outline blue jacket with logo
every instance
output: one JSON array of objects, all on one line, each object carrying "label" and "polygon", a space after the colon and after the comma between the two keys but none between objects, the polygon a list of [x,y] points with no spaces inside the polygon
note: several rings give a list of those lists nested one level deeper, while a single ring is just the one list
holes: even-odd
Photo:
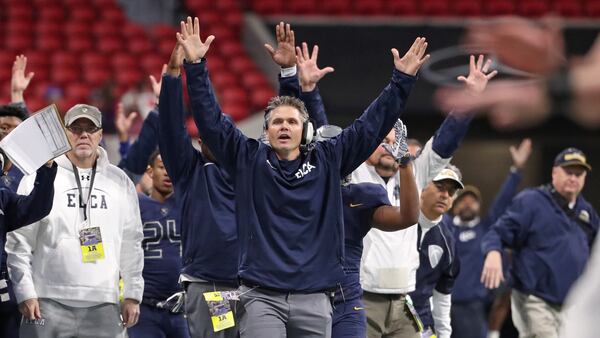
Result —
[{"label": "blue jacket with logo", "polygon": [[237,216],[241,250],[239,275],[245,282],[270,288],[295,292],[316,292],[331,289],[343,278],[344,240],[342,201],[340,186],[341,178],[346,176],[362,163],[382,141],[404,109],[408,95],[415,81],[414,77],[395,71],[391,82],[368,108],[363,115],[336,137],[328,141],[316,143],[296,159],[291,161],[279,160],[271,148],[259,141],[245,137],[228,118],[223,117],[209,79],[205,59],[201,63],[184,65],[187,74],[189,95],[195,120],[201,135],[220,163],[232,176],[236,192]]},{"label": "blue jacket with logo", "polygon": [[552,304],[562,304],[570,288],[583,271],[590,253],[589,239],[574,218],[578,218],[597,234],[599,218],[597,213],[580,194],[572,210],[574,217],[568,216],[546,187],[526,189],[516,196],[507,210],[497,221],[483,239],[482,248],[485,254],[493,250],[501,251],[503,247],[513,248],[513,287],[521,292],[539,297]]}]

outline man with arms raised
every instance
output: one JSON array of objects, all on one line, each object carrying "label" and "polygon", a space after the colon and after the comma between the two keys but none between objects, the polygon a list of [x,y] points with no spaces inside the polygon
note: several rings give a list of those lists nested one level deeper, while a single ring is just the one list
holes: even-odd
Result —
[{"label": "man with arms raised", "polygon": [[178,34],[178,39],[185,51],[187,61],[185,65],[192,108],[200,133],[221,164],[233,177],[236,196],[236,213],[241,248],[239,274],[242,283],[240,300],[245,311],[241,318],[240,331],[242,337],[329,337],[331,333],[331,305],[326,292],[331,291],[343,277],[344,237],[340,181],[365,160],[392,127],[405,106],[406,100],[415,80],[414,75],[425,60],[426,41],[419,37],[402,59],[394,49],[395,68],[391,82],[360,118],[338,136],[330,140],[309,145],[301,151],[302,136],[308,115],[304,106],[299,100],[289,97],[276,97],[271,99],[265,115],[266,134],[270,145],[245,137],[221,112],[209,80],[204,57],[214,37],[210,36],[205,42],[200,41],[198,20],[189,18],[186,24],[182,22],[182,33]]}]

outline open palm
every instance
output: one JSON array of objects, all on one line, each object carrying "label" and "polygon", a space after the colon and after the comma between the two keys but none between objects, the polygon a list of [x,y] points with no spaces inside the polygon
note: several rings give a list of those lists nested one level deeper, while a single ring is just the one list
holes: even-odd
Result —
[{"label": "open palm", "polygon": [[420,68],[429,57],[429,55],[425,55],[426,50],[428,45],[424,37],[417,37],[410,48],[402,58],[400,58],[398,50],[394,48],[390,51],[392,52],[396,69],[406,74],[414,76]]},{"label": "open palm", "polygon": [[480,93],[484,91],[487,85],[488,81],[498,74],[497,70],[490,72],[488,71],[492,64],[492,60],[488,59],[484,64],[484,56],[480,54],[476,63],[475,60],[475,56],[471,54],[470,58],[469,73],[467,77],[463,76],[458,76],[456,79],[464,83],[468,91],[474,94]]},{"label": "open palm", "polygon": [[209,49],[210,45],[215,38],[213,35],[209,35],[203,43],[200,38],[200,32],[199,21],[197,17],[194,18],[188,17],[186,22],[181,21],[181,32],[177,32],[177,39],[184,51],[188,62],[196,62],[204,57]]}]

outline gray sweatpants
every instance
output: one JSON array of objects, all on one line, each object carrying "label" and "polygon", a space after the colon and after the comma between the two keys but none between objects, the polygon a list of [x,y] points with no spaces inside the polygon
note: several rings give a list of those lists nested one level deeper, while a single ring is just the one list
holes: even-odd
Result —
[{"label": "gray sweatpants", "polygon": [[92,338],[120,338],[124,337],[124,331],[120,317],[120,311],[117,304],[106,303],[90,307],[83,308],[67,306],[51,299],[41,298],[39,301],[42,319],[34,321],[22,319],[20,329],[20,337],[35,338],[66,338],[74,337],[83,338],[87,337]]},{"label": "gray sweatpants", "polygon": [[240,337],[245,338],[281,338],[285,337],[292,338],[327,338],[331,337],[332,315],[332,308],[330,299],[325,293],[303,294],[284,293],[258,288],[252,289],[242,285],[239,289],[241,294],[240,301],[244,309],[240,319]]},{"label": "gray sweatpants", "polygon": [[216,283],[202,282],[190,282],[186,288],[185,310],[191,338],[238,338],[238,329],[237,302],[233,301],[230,302],[231,308],[233,310],[236,326],[228,329],[223,330],[218,332],[214,332],[211,320],[211,317],[208,306],[203,295],[205,292],[218,291],[227,291],[236,290],[236,288]]}]

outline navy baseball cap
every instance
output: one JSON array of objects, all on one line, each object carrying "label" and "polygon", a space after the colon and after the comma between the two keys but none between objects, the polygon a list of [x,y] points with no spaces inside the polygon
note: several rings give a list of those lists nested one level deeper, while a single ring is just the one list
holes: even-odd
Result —
[{"label": "navy baseball cap", "polygon": [[554,167],[559,166],[563,167],[570,166],[579,166],[584,167],[587,171],[591,171],[592,167],[587,163],[587,158],[585,154],[580,150],[576,148],[570,147],[560,152],[556,157],[554,161]]}]

